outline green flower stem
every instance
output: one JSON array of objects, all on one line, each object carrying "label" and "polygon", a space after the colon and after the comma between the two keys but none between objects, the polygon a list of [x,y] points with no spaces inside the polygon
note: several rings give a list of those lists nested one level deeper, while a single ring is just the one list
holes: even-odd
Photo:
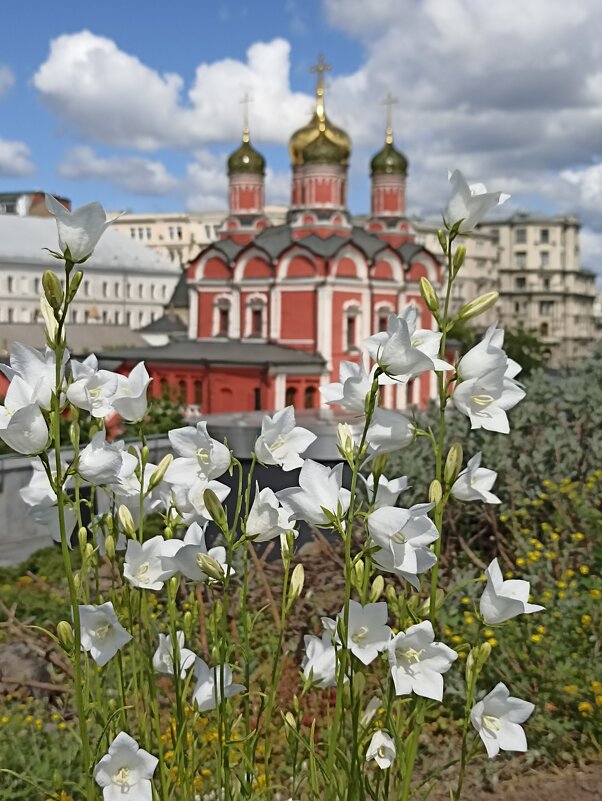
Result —
[{"label": "green flower stem", "polygon": [[424,722],[426,703],[425,699],[417,697],[415,709],[415,722],[411,731],[407,738],[404,756],[404,771],[402,779],[402,786],[401,790],[400,801],[408,801],[411,797],[411,785],[416,757],[418,752],[419,740]]},{"label": "green flower stem", "polygon": [[[460,766],[458,776],[458,780],[455,792],[453,796],[453,801],[460,801],[462,793],[465,771],[468,760],[468,736],[470,721],[470,716],[473,705],[475,692],[479,673],[475,664],[469,678],[467,685],[467,691],[464,715],[462,738]],[[481,631],[480,625],[475,638],[475,643],[479,642]]]},{"label": "green flower stem", "polygon": [[[345,590],[343,612],[343,625],[341,635],[342,646],[336,650],[337,666],[337,689],[333,724],[330,731],[327,760],[327,775],[333,777],[337,741],[340,735],[343,702],[344,680],[350,661],[350,654],[346,646],[349,618],[349,603],[351,598],[352,560],[351,550],[352,540],[352,529],[356,511],[355,504],[359,469],[365,446],[367,434],[375,408],[379,387],[378,378],[382,372],[381,367],[376,368],[366,406],[366,418],[353,466],[349,508],[347,513],[344,532],[345,552]],[[357,730],[353,735],[352,769],[358,769],[359,764]],[[336,783],[334,782],[326,789],[326,798],[336,797]],[[355,781],[350,781],[348,789],[348,799],[352,799],[354,794]],[[349,689],[353,703],[353,678],[350,674],[350,685]]]},{"label": "green flower stem", "polygon": [[[441,548],[443,532],[443,519],[449,488],[445,488],[447,492],[435,508],[434,520],[439,536],[434,545],[434,552],[438,560],[433,567],[431,577],[429,612],[430,621],[434,624],[436,617],[436,599]],[[447,386],[443,372],[437,374],[439,402],[439,419],[438,434],[435,447],[436,468],[435,477],[443,488],[443,459],[445,440],[445,411],[448,399]],[[449,320],[449,310],[453,280],[453,258],[452,245],[454,237],[450,234],[446,252],[448,278],[443,313],[440,319],[440,329],[442,333],[439,351],[439,359],[445,359],[445,353]]]},{"label": "green flower stem", "polygon": [[92,801],[95,797],[95,786],[92,773],[90,741],[87,725],[87,706],[85,701],[84,672],[82,668],[81,637],[81,625],[78,598],[71,561],[65,521],[65,499],[63,487],[64,481],[61,457],[61,398],[63,381],[62,364],[65,347],[63,340],[64,325],[68,310],[67,293],[69,277],[74,264],[69,261],[65,261],[65,290],[63,305],[58,317],[56,338],[53,347],[55,358],[55,389],[52,399],[52,432],[55,461],[55,483],[62,556],[66,574],[74,628],[74,641],[73,652],[75,695],[82,752],[82,760],[87,800]]}]

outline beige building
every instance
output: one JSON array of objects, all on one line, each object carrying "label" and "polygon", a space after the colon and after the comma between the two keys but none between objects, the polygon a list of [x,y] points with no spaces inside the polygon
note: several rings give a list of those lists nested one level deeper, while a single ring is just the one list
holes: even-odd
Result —
[{"label": "beige building", "polygon": [[499,247],[500,315],[502,324],[513,329],[521,327],[535,334],[545,346],[549,367],[568,365],[590,352],[596,339],[594,316],[594,304],[596,296],[595,274],[580,268],[579,237],[579,220],[573,216],[545,216],[516,212],[510,217],[482,224],[479,229],[496,239]]},{"label": "beige building", "polygon": [[[498,269],[499,259],[499,248],[495,237],[484,231],[476,231],[473,235],[462,240],[466,247],[466,258],[452,286],[451,307],[452,313],[457,313],[465,304],[486,293],[500,290]],[[438,240],[437,232],[441,224],[420,220],[412,220],[412,226],[415,236],[416,242],[423,245],[439,257],[442,263],[446,261]],[[483,329],[499,319],[500,311],[497,305],[473,320],[471,324],[474,328]]]},{"label": "beige building", "polygon": [[[151,248],[161,255],[181,266],[185,265],[198,254],[199,250],[219,238],[220,228],[228,213],[224,211],[207,211],[203,212],[157,213],[125,213],[112,226],[120,233]],[[288,208],[281,206],[266,206],[265,213],[273,225],[284,223]]]}]

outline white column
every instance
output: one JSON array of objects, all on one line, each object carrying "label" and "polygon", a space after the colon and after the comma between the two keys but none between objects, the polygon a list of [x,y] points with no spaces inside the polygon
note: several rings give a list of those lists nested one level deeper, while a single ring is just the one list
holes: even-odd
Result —
[{"label": "white column", "polygon": [[275,376],[274,384],[275,394],[275,410],[277,411],[284,408],[286,396],[286,374],[280,373]]},{"label": "white column", "polygon": [[189,338],[195,340],[199,338],[198,317],[199,294],[195,288],[189,288],[188,292],[189,300],[189,327],[188,334]]}]

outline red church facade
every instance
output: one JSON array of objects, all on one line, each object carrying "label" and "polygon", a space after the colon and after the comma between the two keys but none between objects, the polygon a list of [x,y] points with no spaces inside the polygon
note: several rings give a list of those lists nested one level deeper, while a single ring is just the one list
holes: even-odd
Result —
[{"label": "red church facade", "polygon": [[[175,388],[182,400],[206,413],[278,409],[290,403],[298,407],[315,408],[321,404],[319,385],[337,380],[341,361],[359,361],[362,340],[386,326],[388,317],[413,303],[419,309],[419,327],[430,328],[434,322],[419,293],[419,279],[425,275],[436,287],[441,285],[440,266],[433,254],[414,242],[405,213],[406,158],[395,148],[389,123],[384,146],[371,161],[371,213],[365,227],[354,226],[346,206],[348,163],[352,148],[348,135],[329,121],[324,106],[323,69],[319,69],[315,111],[309,123],[292,135],[290,142],[292,169],[291,202],[286,224],[271,226],[263,212],[265,160],[251,144],[247,127],[240,147],[228,158],[229,210],[218,241],[205,248],[187,267],[186,278],[189,302],[188,341],[149,349],[143,356],[153,378],[153,393]],[[433,377],[426,373],[407,386],[384,386],[381,401],[385,407],[403,409],[410,405],[422,405],[434,395]],[[127,371],[143,355],[122,354],[121,370]]]}]

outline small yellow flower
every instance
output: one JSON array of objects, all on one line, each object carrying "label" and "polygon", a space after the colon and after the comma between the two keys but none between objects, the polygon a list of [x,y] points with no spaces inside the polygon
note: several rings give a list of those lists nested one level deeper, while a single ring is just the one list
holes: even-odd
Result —
[{"label": "small yellow flower", "polygon": [[448,626],[444,626],[443,631],[444,636],[448,637],[451,636],[452,633],[452,629]]},{"label": "small yellow flower", "polygon": [[584,534],[581,532],[576,532],[571,535],[571,538],[575,541],[580,541],[584,539]]},{"label": "small yellow flower", "polygon": [[590,590],[590,595],[593,599],[598,600],[602,598],[602,591],[598,589],[595,588]]},{"label": "small yellow flower", "polygon": [[29,715],[25,717],[24,721],[25,723],[29,723],[33,722],[33,716]]},{"label": "small yellow flower", "polygon": [[538,644],[542,642],[543,638],[541,634],[532,634],[530,638],[532,642]]},{"label": "small yellow flower", "polygon": [[62,721],[58,723],[57,727],[59,730],[63,730],[67,728],[67,724],[63,721]]},{"label": "small yellow flower", "polygon": [[566,569],[564,573],[565,578],[570,579],[574,577],[575,575],[575,571],[572,569]]},{"label": "small yellow flower", "polygon": [[557,541],[560,539],[560,535],[556,532],[553,532],[550,536],[550,538],[551,540],[556,542]]},{"label": "small yellow flower", "polygon": [[485,629],[483,633],[486,638],[494,637],[494,631],[491,629]]},{"label": "small yellow flower", "polygon": [[212,772],[210,769],[206,768],[201,771],[201,776],[208,778],[212,776]]},{"label": "small yellow flower", "polygon": [[461,643],[463,639],[462,637],[458,635],[455,635],[451,637],[453,643],[457,644]]},{"label": "small yellow flower", "polygon": [[537,627],[537,632],[541,634],[545,634],[546,630],[545,626],[541,625]]},{"label": "small yellow flower", "polygon": [[593,711],[593,707],[591,703],[587,701],[581,701],[578,706],[579,712],[585,717],[589,716]]},{"label": "small yellow flower", "polygon": [[558,598],[561,599],[567,598],[566,597],[566,592],[564,591],[560,591],[558,594]]},{"label": "small yellow flower", "polygon": [[587,626],[591,624],[592,620],[591,616],[588,614],[583,614],[581,617],[581,621],[582,625]]},{"label": "small yellow flower", "polygon": [[602,685],[601,681],[593,680],[590,685],[593,692],[596,693],[602,693]]},{"label": "small yellow flower", "polygon": [[38,731],[42,729],[43,723],[41,719],[36,719],[34,722],[34,726]]},{"label": "small yellow flower", "polygon": [[586,565],[581,565],[579,568],[579,572],[583,575],[588,575],[590,571],[590,568]]},{"label": "small yellow flower", "polygon": [[0,717],[0,724],[5,725],[6,725],[10,722],[10,718],[6,715],[2,715],[4,716]]},{"label": "small yellow flower", "polygon": [[601,707],[602,707],[602,694],[600,694],[595,696],[595,700],[596,706]]},{"label": "small yellow flower", "polygon": [[471,604],[471,600],[470,598],[465,596],[465,597],[462,598],[461,603],[464,605],[469,605]]},{"label": "small yellow flower", "polygon": [[509,519],[508,518],[507,516],[502,514],[503,515],[499,515],[499,518],[498,518],[500,522],[505,522]]},{"label": "small yellow flower", "polygon": [[556,586],[560,589],[565,589],[567,586],[566,582],[563,580],[560,580],[556,581]]},{"label": "small yellow flower", "polygon": [[516,562],[517,566],[521,567],[525,565],[526,561],[524,558],[520,557],[516,559]]},{"label": "small yellow flower", "polygon": [[554,560],[558,558],[558,553],[554,551],[550,551],[548,550],[544,554],[546,558],[550,560]]},{"label": "small yellow flower", "polygon": [[466,625],[471,625],[473,624],[475,619],[474,618],[472,615],[466,615],[465,617],[465,621]]},{"label": "small yellow flower", "polygon": [[494,637],[492,637],[487,640],[487,641],[491,647],[494,647],[498,645],[498,642],[496,638]]},{"label": "small yellow flower", "polygon": [[513,571],[506,571],[505,574],[504,573],[506,579],[511,579],[514,575]]},{"label": "small yellow flower", "polygon": [[563,687],[563,691],[567,694],[573,694],[577,693],[579,688],[578,689],[577,685],[571,684],[573,685],[566,685]]}]

